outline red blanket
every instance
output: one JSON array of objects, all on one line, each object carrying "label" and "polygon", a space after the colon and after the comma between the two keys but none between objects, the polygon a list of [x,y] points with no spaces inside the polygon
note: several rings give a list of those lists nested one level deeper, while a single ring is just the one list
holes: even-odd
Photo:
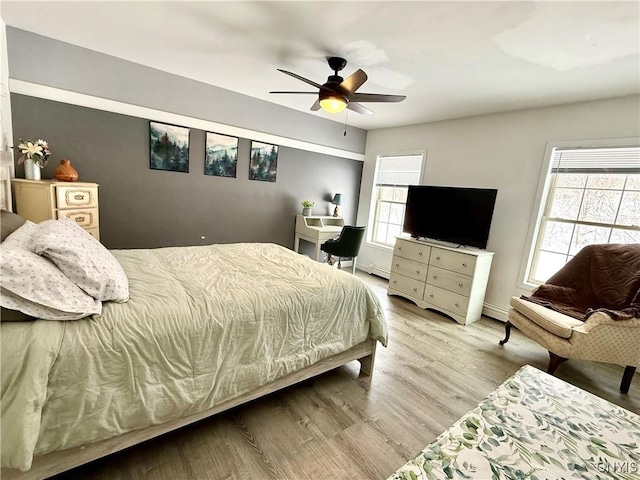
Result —
[{"label": "red blanket", "polygon": [[640,318],[640,244],[603,244],[584,247],[581,251],[545,283],[538,288],[530,297],[525,296],[521,297],[581,320],[585,320],[596,311],[603,311],[615,319]]}]

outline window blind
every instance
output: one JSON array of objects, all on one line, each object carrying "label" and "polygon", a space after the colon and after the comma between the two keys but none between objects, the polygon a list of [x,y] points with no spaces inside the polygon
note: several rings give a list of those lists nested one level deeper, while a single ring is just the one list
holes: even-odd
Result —
[{"label": "window blind", "polygon": [[382,156],[378,157],[378,168],[376,174],[375,186],[395,186],[418,185],[420,180],[422,161],[422,155],[406,155],[404,156]]},{"label": "window blind", "polygon": [[578,149],[555,149],[552,158],[552,173],[640,173],[640,147],[623,147],[619,148],[600,148]]}]

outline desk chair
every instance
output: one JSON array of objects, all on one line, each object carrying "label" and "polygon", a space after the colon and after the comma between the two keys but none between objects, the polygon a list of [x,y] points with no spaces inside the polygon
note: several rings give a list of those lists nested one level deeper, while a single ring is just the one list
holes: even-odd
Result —
[{"label": "desk chair", "polygon": [[344,226],[341,231],[340,235],[337,239],[329,240],[321,246],[321,250],[325,252],[329,255],[329,261],[331,264],[331,256],[334,255],[338,257],[338,268],[341,268],[341,258],[352,258],[352,273],[355,274],[356,262],[356,257],[358,256],[362,241],[365,235],[366,227],[362,226]]}]

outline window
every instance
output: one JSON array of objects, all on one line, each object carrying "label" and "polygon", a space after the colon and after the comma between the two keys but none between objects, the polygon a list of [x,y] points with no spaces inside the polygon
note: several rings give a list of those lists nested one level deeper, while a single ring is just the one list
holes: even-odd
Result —
[{"label": "window", "polygon": [[423,159],[423,154],[414,154],[410,155],[380,156],[377,157],[372,203],[373,210],[372,221],[369,230],[371,243],[386,246],[393,246],[395,242],[395,237],[399,236],[402,232],[407,194],[409,185],[418,185],[420,181]]},{"label": "window", "polygon": [[640,243],[640,147],[619,147],[613,148],[584,148],[572,149],[554,148],[551,155],[551,167],[548,180],[549,187],[538,231],[528,281],[537,284],[543,283],[563,266],[580,250],[586,245],[604,243]]}]

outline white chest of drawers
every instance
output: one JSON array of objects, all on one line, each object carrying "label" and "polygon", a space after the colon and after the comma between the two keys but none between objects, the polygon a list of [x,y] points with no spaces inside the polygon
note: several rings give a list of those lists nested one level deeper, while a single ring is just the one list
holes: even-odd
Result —
[{"label": "white chest of drawers", "polygon": [[398,238],[395,245],[388,290],[388,295],[399,295],[412,301],[422,308],[431,308],[446,314],[462,324],[469,324],[479,319],[481,315],[493,253],[483,250],[447,247],[432,243],[412,239]]},{"label": "white chest of drawers", "polygon": [[69,218],[74,221],[97,239],[100,240],[98,193],[98,184],[85,182],[62,182],[55,180],[42,180],[12,179],[15,195],[16,212],[26,219],[36,223],[49,219]]}]

